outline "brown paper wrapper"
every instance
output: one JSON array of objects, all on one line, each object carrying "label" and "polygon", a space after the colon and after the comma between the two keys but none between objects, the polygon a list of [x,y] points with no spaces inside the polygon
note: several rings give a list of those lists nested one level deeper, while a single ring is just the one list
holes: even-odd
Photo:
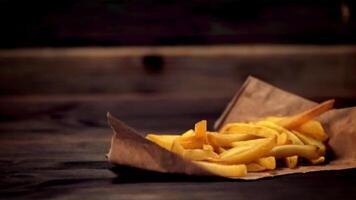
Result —
[{"label": "brown paper wrapper", "polygon": [[[108,156],[109,161],[114,164],[123,165],[153,171],[165,173],[178,173],[192,175],[213,175],[205,170],[194,164],[194,163],[164,149],[152,142],[146,139],[139,133],[108,113],[108,122],[114,132],[111,143],[111,147]],[[218,129],[227,123],[234,122],[249,121],[254,120],[268,116],[284,116],[291,115],[305,110],[315,105],[316,103],[298,96],[282,90],[253,77],[249,77],[233,98],[221,116],[215,124],[215,128]],[[325,165],[304,166],[300,166],[294,169],[282,168],[266,172],[250,173],[246,176],[238,179],[251,180],[288,174],[312,172],[317,171],[336,170],[356,168],[356,107],[350,107],[352,108],[336,109],[331,110],[319,117],[329,137],[328,145],[332,155],[331,161]]]}]

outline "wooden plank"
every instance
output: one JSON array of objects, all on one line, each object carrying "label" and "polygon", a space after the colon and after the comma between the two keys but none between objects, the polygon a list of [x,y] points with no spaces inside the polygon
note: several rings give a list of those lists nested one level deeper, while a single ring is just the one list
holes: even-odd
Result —
[{"label": "wooden plank", "polygon": [[[167,175],[143,172],[122,168],[115,168],[117,175],[110,171],[111,166],[107,163],[105,156],[108,150],[112,133],[105,123],[105,109],[111,108],[120,116],[130,121],[134,127],[161,130],[179,131],[187,127],[191,127],[193,121],[208,115],[213,119],[225,100],[214,97],[161,95],[142,97],[142,95],[127,95],[122,97],[113,95],[107,96],[8,96],[0,99],[0,117],[12,116],[12,118],[0,119],[0,197],[7,199],[15,198],[34,199],[53,198],[60,199],[159,199],[233,199],[237,197],[273,199],[278,198],[287,199],[313,198],[332,199],[352,199],[356,198],[354,187],[356,183],[356,169],[333,172],[321,172],[309,174],[300,174],[248,182],[244,181],[235,181],[205,177],[191,177],[180,175]],[[94,122],[103,121],[103,126],[83,122],[83,119],[90,119]],[[276,193],[270,192],[277,189],[281,192]]]},{"label": "wooden plank", "polygon": [[84,57],[90,59],[102,58],[137,57],[150,55],[169,56],[185,56],[189,57],[202,56],[214,57],[227,56],[245,56],[247,57],[279,55],[325,55],[356,54],[356,45],[324,45],[320,46],[316,45],[255,45],[223,45],[201,46],[166,46],[120,47],[91,47],[51,48],[36,48],[4,49],[0,49],[0,58],[68,58],[82,58]]},{"label": "wooden plank", "polygon": [[0,53],[0,95],[65,94],[128,94],[132,93],[200,95],[231,96],[242,83],[248,75],[253,75],[282,88],[309,98],[317,98],[336,97],[353,99],[356,95],[356,80],[354,76],[356,72],[356,55],[354,46],[238,46],[218,46],[214,47],[161,47],[111,48],[107,49],[103,48],[26,50],[7,50]]},{"label": "wooden plank", "polygon": [[[104,95],[98,96],[93,95],[89,96],[17,96],[0,98],[0,115],[3,122],[0,128],[1,131],[12,130],[32,130],[36,131],[45,130],[57,130],[65,128],[107,127],[106,118],[106,114],[108,111],[122,119],[131,125],[140,129],[152,131],[156,130],[165,131],[179,130],[182,131],[191,128],[194,123],[203,118],[209,120],[210,127],[212,127],[213,122],[222,111],[229,100],[228,97],[201,96],[181,95],[151,95],[147,96],[143,95]],[[37,120],[42,118],[43,122]]]}]

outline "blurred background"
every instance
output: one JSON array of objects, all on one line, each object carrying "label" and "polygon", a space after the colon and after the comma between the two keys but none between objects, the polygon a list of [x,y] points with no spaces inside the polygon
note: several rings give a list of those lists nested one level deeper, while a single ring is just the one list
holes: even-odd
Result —
[{"label": "blurred background", "polygon": [[107,127],[104,114],[109,110],[135,127],[150,130],[189,127],[196,121],[203,118],[213,121],[217,118],[233,95],[249,75],[254,76],[284,89],[313,100],[319,101],[331,98],[337,98],[337,107],[356,105],[356,31],[355,2],[348,0],[311,1],[301,0],[282,1],[230,0],[210,1],[206,0],[176,1],[169,0],[157,1],[134,0],[46,1],[0,0],[0,21],[1,25],[0,40],[0,81],[1,117],[4,129],[11,120],[24,119],[26,125],[37,126],[27,120],[37,119],[60,122],[70,127],[92,126],[97,127]]},{"label": "blurred background", "polygon": [[277,0],[223,0],[219,1],[199,0],[186,1],[160,0],[151,1],[143,0],[103,0],[47,1],[1,0],[1,19],[2,29],[1,46],[6,48],[29,47],[116,46],[128,46],[136,45],[140,46],[175,45],[204,45],[253,43],[304,44],[348,44],[356,42],[355,33],[355,18],[354,13],[355,3],[350,0],[318,0],[314,1],[298,0],[285,1]]}]

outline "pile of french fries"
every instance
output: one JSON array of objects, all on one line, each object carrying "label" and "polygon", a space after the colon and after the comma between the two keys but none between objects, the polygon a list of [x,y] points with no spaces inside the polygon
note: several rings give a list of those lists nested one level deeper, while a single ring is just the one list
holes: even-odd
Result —
[{"label": "pile of french fries", "polygon": [[274,170],[279,162],[289,168],[295,168],[301,160],[307,161],[312,164],[319,164],[325,161],[326,146],[323,142],[327,141],[327,136],[320,122],[312,120],[333,107],[334,100],[329,100],[318,105],[308,110],[293,116],[285,117],[269,117],[256,121],[245,123],[230,123],[225,125],[217,132],[213,132],[207,131],[207,121],[203,120],[195,124],[194,130],[192,129],[185,132],[181,135],[167,135],[149,134],[145,137],[163,148],[175,153],[184,158],[192,161],[201,167],[210,172],[217,175],[232,178],[245,176],[249,172],[260,172],[270,170]]}]

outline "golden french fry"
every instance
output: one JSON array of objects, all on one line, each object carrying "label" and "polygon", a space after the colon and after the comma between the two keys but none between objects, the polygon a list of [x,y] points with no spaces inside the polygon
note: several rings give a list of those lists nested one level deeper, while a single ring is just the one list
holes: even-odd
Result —
[{"label": "golden french fry", "polygon": [[212,163],[201,161],[195,161],[193,162],[202,168],[212,173],[213,174],[224,177],[241,177],[246,175],[247,174],[247,170],[246,165],[242,164],[236,165],[226,165],[214,163]]},{"label": "golden french fry", "polygon": [[334,101],[333,99],[324,102],[308,110],[290,117],[283,118],[277,122],[280,125],[288,129],[292,129],[298,127],[308,121],[316,117],[329,110],[333,107]]},{"label": "golden french fry", "polygon": [[274,156],[278,159],[278,158],[282,158],[296,155],[301,157],[309,159],[313,159],[317,158],[321,154],[320,150],[317,146],[311,145],[294,145],[290,144],[292,145],[282,145],[273,147],[269,154],[269,155]]},{"label": "golden french fry", "polygon": [[174,140],[178,138],[180,136],[178,135],[164,135],[148,134],[145,138],[157,144],[163,148],[168,149],[166,150],[171,150],[172,145]]},{"label": "golden french fry", "polygon": [[248,140],[244,141],[240,141],[232,142],[231,145],[233,147],[238,147],[249,146],[249,147],[262,143],[268,139],[266,138],[260,138],[258,139]]},{"label": "golden french fry", "polygon": [[205,150],[214,151],[214,150],[213,146],[206,144],[203,145],[203,150]]},{"label": "golden french fry", "polygon": [[292,132],[287,130],[285,133],[286,133],[289,141],[291,141],[292,144],[299,145],[304,145],[304,143]]},{"label": "golden french fry", "polygon": [[248,173],[249,172],[259,172],[267,170],[265,167],[259,164],[255,163],[250,163],[246,165]]},{"label": "golden french fry", "polygon": [[182,134],[181,136],[184,137],[194,136],[194,131],[191,129],[187,131]]},{"label": "golden french fry", "polygon": [[180,144],[186,149],[199,149],[203,147],[204,143],[204,141],[199,138],[197,138],[194,136],[187,136],[183,137],[177,138]]},{"label": "golden french fry", "polygon": [[315,139],[308,136],[302,134],[296,131],[292,131],[299,139],[303,141],[303,143],[307,144],[308,145],[312,145],[317,146],[320,150],[322,154],[323,155],[324,155],[326,150],[326,146],[321,142]]},{"label": "golden french fry", "polygon": [[[249,163],[254,161],[263,156],[267,155],[276,144],[276,137],[271,137],[266,140],[266,141],[262,143],[252,147],[244,151],[232,154],[229,154],[224,156],[220,155],[220,157],[217,161],[217,162],[227,164],[234,164]],[[229,150],[225,152],[224,153],[231,151]]]},{"label": "golden french fry", "polygon": [[226,151],[227,150],[221,147],[218,147],[217,150],[218,153],[220,154]]},{"label": "golden french fry", "polygon": [[219,155],[217,154],[212,150],[194,149],[183,150],[183,154],[182,156],[187,159],[191,160],[200,161],[204,160],[215,159],[219,158]]},{"label": "golden french fry", "polygon": [[272,129],[266,127],[260,126],[254,124],[238,123],[234,123],[226,129],[226,132],[221,132],[223,133],[234,134],[232,133],[241,134],[248,134],[253,135],[259,137],[271,137],[278,136],[278,132]]},{"label": "golden french fry", "polygon": [[286,133],[284,132],[280,133],[277,137],[277,145],[282,145],[287,144],[288,140],[288,137]]},{"label": "golden french fry", "polygon": [[280,133],[285,133],[287,136],[287,138],[292,144],[303,145],[303,142],[296,136],[290,131],[275,123],[276,122],[281,119],[283,118],[279,117],[268,117],[270,118],[266,118],[266,120],[260,121],[256,123],[258,125],[267,127],[275,130],[279,132]]},{"label": "golden french fry", "polygon": [[204,141],[205,143],[207,140],[207,134],[206,136],[207,128],[207,122],[206,120],[202,120],[195,124],[194,133],[195,131],[195,136],[200,139]]},{"label": "golden french fry", "polygon": [[184,149],[184,148],[181,144],[179,138],[177,138],[177,139],[173,141],[173,145],[172,146],[171,151],[183,157],[184,158],[191,160],[203,160],[216,159],[220,156],[213,151],[214,150],[195,149]]},{"label": "golden french fry", "polygon": [[325,162],[325,157],[323,156],[321,156],[315,159],[309,160],[312,164],[317,165],[315,164],[320,164]]},{"label": "golden french fry", "polygon": [[219,133],[225,133],[227,130],[228,132],[228,130],[230,127],[242,124],[245,124],[243,123],[229,123],[225,125],[219,130]]},{"label": "golden french fry", "polygon": [[296,115],[289,117],[269,117],[259,121],[247,123],[231,123],[226,125],[218,132],[208,132],[206,119],[195,124],[194,130],[189,130],[181,135],[162,135],[148,134],[146,138],[164,148],[192,161],[204,169],[216,175],[227,177],[240,177],[246,175],[247,172],[259,172],[267,170],[272,170],[276,168],[276,159],[284,159],[286,166],[293,169],[297,166],[299,157],[305,158],[313,164],[319,164],[325,161],[325,146],[322,141],[325,141],[326,135],[320,123],[316,121],[310,120],[331,108],[333,103],[332,100],[323,103],[311,109]]},{"label": "golden french fry", "polygon": [[320,141],[325,141],[327,138],[327,136],[320,122],[313,120],[306,122],[300,126],[296,128],[296,130],[304,134],[312,137]]},{"label": "golden french fry", "polygon": [[[319,122],[315,120],[310,120],[295,128],[297,131],[301,132],[314,138],[321,141],[325,141],[327,138],[327,136],[320,122]],[[288,134],[290,131],[277,124],[277,122],[284,118],[280,117],[269,117],[264,120],[256,122],[257,125],[266,126],[266,127],[274,129],[281,133],[281,132],[285,132]],[[300,143],[298,142],[296,143],[292,143],[295,144]]]},{"label": "golden french fry", "polygon": [[285,162],[287,167],[293,169],[291,168],[295,168],[297,166],[298,160],[298,156],[294,155],[295,156],[290,156],[285,158]]},{"label": "golden french fry", "polygon": [[231,148],[230,149],[225,151],[220,154],[219,153],[219,158],[223,158],[223,159],[227,157],[229,157],[233,155],[241,153],[251,148],[250,146],[245,146],[241,147],[237,147]]},{"label": "golden french fry", "polygon": [[210,143],[217,146],[226,147],[231,147],[231,146],[233,142],[247,140],[257,138],[253,135],[247,134],[222,134],[208,133],[208,139],[209,143]]},{"label": "golden french fry", "polygon": [[256,163],[262,166],[267,169],[271,170],[276,168],[276,161],[275,157],[271,156],[267,156],[269,157],[265,157],[259,158],[260,159],[256,160]]},{"label": "golden french fry", "polygon": [[171,150],[172,152],[182,156],[184,155],[184,150],[185,150],[183,146],[181,145],[180,140],[182,138],[178,138],[174,140],[172,145]]}]

